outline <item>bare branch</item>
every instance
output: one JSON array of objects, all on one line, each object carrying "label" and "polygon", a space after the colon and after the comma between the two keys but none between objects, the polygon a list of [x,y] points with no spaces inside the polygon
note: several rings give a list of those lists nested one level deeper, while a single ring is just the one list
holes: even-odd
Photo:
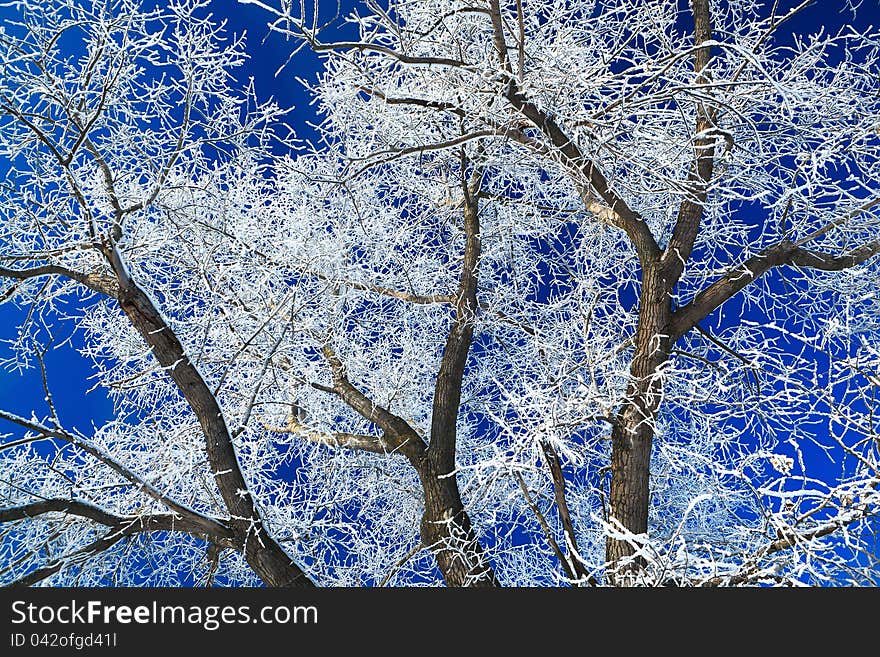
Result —
[{"label": "bare branch", "polygon": [[372,52],[387,55],[404,64],[439,66],[455,68],[462,68],[473,71],[473,66],[463,61],[451,58],[441,57],[422,57],[406,55],[384,46],[362,42],[339,42],[330,43],[312,43],[311,48],[317,52],[324,52],[336,50],[354,50],[360,52]]},{"label": "bare branch", "polygon": [[115,279],[107,275],[99,273],[92,273],[84,274],[59,265],[45,265],[23,270],[19,270],[0,267],[0,276],[10,278],[22,280],[53,275],[60,275],[76,281],[95,291],[107,296],[115,297],[118,293],[118,285]]},{"label": "bare branch", "polygon": [[550,546],[569,579],[573,581],[577,578],[568,559],[563,552],[552,534],[552,531],[547,521],[533,500],[523,479],[519,472],[515,472],[514,475],[529,507],[535,515],[541,527]]},{"label": "bare branch", "polygon": [[332,391],[342,399],[354,410],[367,420],[375,424],[385,432],[385,440],[390,440],[393,447],[392,451],[398,451],[404,454],[411,460],[418,460],[424,451],[425,445],[418,433],[403,419],[373,402],[350,382],[345,373],[344,365],[329,346],[325,345],[323,349],[323,353],[331,368],[333,383]]},{"label": "bare branch", "polygon": [[[473,322],[478,305],[476,297],[477,271],[481,246],[479,232],[479,213],[476,184],[471,189],[465,181],[463,188],[465,197],[464,212],[464,223],[466,240],[459,286],[457,293],[456,313],[448,335],[435,386],[432,419],[431,441],[428,452],[430,457],[443,473],[452,472],[454,468],[456,428],[464,369],[473,334]],[[479,181],[480,173],[474,172],[475,180]]]},{"label": "bare branch", "polygon": [[[696,136],[693,143],[695,159],[688,176],[688,185],[691,189],[692,197],[684,200],[680,206],[673,234],[661,257],[661,262],[670,281],[678,281],[689,258],[699,231],[707,189],[713,174],[715,148],[716,110],[699,101],[696,107]],[[694,25],[694,40],[696,48],[694,56],[695,85],[704,86],[710,82],[707,71],[712,55],[711,46],[705,44],[712,40],[712,32],[709,0],[691,0]]]},{"label": "bare branch", "polygon": [[269,586],[313,586],[302,570],[292,562],[282,549],[262,528],[262,523],[239,465],[231,435],[217,400],[200,373],[190,360],[179,340],[148,296],[132,279],[115,246],[107,254],[119,281],[119,305],[149,346],[157,360],[168,373],[194,412],[204,433],[207,453],[217,485],[232,518],[231,525],[248,549],[248,561]]},{"label": "bare branch", "polygon": [[106,465],[152,498],[160,502],[189,522],[205,527],[204,532],[220,535],[225,531],[225,527],[216,520],[203,515],[163,494],[152,485],[126,467],[86,442],[81,438],[59,427],[53,429],[0,409],[0,419],[5,420],[37,433],[41,436],[57,438],[73,445],[92,456]]},{"label": "bare branch", "polygon": [[53,512],[67,513],[80,516],[108,526],[114,526],[121,521],[121,517],[109,513],[88,503],[74,500],[50,499],[16,507],[0,508],[0,523],[9,522]]},{"label": "bare branch", "polygon": [[798,248],[793,252],[789,259],[788,264],[806,268],[811,268],[826,271],[840,271],[860,265],[880,252],[880,238],[864,245],[843,256],[836,256],[806,249]]},{"label": "bare branch", "polygon": [[805,531],[787,531],[781,536],[767,545],[750,558],[749,562],[735,574],[715,577],[699,582],[700,586],[714,587],[723,586],[734,586],[750,582],[756,577],[761,576],[760,560],[775,553],[799,546],[803,546],[813,541],[833,534],[859,521],[876,516],[877,510],[868,505],[861,509],[839,515],[839,517]]},{"label": "bare branch", "polygon": [[493,37],[496,53],[500,61],[502,67],[507,73],[512,73],[503,26],[499,0],[489,0],[489,13],[493,29]]},{"label": "bare branch", "polygon": [[554,490],[554,495],[557,508],[562,524],[567,546],[570,554],[570,562],[577,576],[575,579],[582,579],[594,586],[598,583],[585,567],[579,551],[574,528],[565,493],[565,480],[558,454],[553,446],[548,442],[542,439],[541,446],[550,472]]},{"label": "bare branch", "polygon": [[696,295],[692,301],[674,312],[671,324],[671,335],[673,343],[726,301],[748,285],[772,269],[785,264],[828,271],[838,271],[864,263],[870,258],[880,252],[880,240],[875,240],[843,256],[834,256],[806,250],[789,241],[782,241],[750,258],[744,263],[733,268],[726,274]]},{"label": "bare branch", "polygon": [[314,443],[336,448],[344,448],[386,455],[393,454],[399,451],[405,443],[398,440],[389,440],[388,435],[376,436],[338,432],[326,433],[313,430],[303,425],[295,418],[291,417],[285,427],[266,426],[267,430],[276,433],[285,433],[292,434]]},{"label": "bare branch", "polygon": [[[569,137],[552,117],[526,98],[524,94],[520,92],[514,79],[510,78],[505,96],[514,107],[545,135],[560,153],[564,164],[578,176],[584,179],[609,207],[596,213],[609,223],[624,230],[630,238],[638,251],[643,263],[653,262],[660,256],[660,249],[642,217],[632,210],[627,204],[610,186],[604,175],[593,161],[583,155],[573,139]],[[589,193],[581,195],[589,198]]]},{"label": "bare branch", "polygon": [[48,499],[16,507],[0,508],[0,523],[12,522],[54,512],[83,517],[100,524],[127,532],[178,531],[186,532],[199,537],[210,536],[213,540],[222,542],[231,547],[236,545],[232,531],[220,523],[209,524],[200,520],[195,522],[192,518],[173,514],[149,514],[133,516],[121,516],[109,513],[89,503],[76,500]]}]

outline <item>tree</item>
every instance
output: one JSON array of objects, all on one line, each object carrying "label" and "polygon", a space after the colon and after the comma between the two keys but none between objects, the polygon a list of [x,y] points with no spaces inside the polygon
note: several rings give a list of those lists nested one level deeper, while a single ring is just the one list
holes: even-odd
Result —
[{"label": "tree", "polygon": [[[2,201],[2,300],[28,308],[8,363],[40,368],[47,400],[30,418],[0,410],[0,418],[17,427],[2,443],[4,579],[15,583],[264,583],[270,586],[353,585],[861,585],[877,583],[878,441],[878,210],[878,34],[853,27],[792,37],[790,29],[812,2],[757,4],[729,0],[517,2],[440,0],[359,4],[346,20],[261,4],[271,28],[321,56],[322,70],[310,88],[322,117],[315,144],[297,142],[284,131],[285,111],[231,86],[228,71],[245,57],[196,0],[150,10],[131,0],[56,1],[54,11],[23,3],[23,21],[3,33],[2,149],[6,170]],[[88,434],[66,427],[52,400],[53,378],[42,358],[61,327],[72,325],[116,416]]]}]

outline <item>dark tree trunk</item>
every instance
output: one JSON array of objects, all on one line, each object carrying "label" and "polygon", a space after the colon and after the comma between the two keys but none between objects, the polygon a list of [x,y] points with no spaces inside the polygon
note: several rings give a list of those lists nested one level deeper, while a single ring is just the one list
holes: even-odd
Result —
[{"label": "dark tree trunk", "polygon": [[[671,307],[668,283],[663,278],[663,268],[653,265],[645,269],[640,301],[639,321],[636,334],[635,349],[625,401],[618,412],[612,435],[612,474],[610,490],[610,514],[609,521],[634,534],[647,534],[650,488],[650,461],[656,413],[658,409],[661,395],[660,371],[669,354],[668,326],[671,318]],[[611,566],[610,580],[615,584],[622,584],[643,565],[643,559],[630,560],[637,548],[631,541],[610,536],[606,539],[606,560]]]},{"label": "dark tree trunk", "polygon": [[499,585],[473,530],[470,519],[462,504],[455,475],[440,471],[430,459],[426,458],[419,467],[419,474],[424,493],[425,506],[420,530],[423,544],[431,549],[447,585],[455,587],[491,587]]},{"label": "dark tree trunk", "polygon": [[[672,345],[683,333],[675,328],[671,303],[673,289],[683,273],[699,232],[708,185],[712,177],[715,149],[712,132],[715,128],[716,110],[698,101],[696,108],[696,137],[693,144],[695,157],[687,178],[689,193],[679,208],[675,228],[668,244],[658,259],[635,242],[640,255],[643,277],[634,352],[630,370],[630,379],[625,398],[618,412],[612,434],[612,477],[610,491],[610,520],[630,533],[643,536],[647,533],[650,502],[650,460],[657,413],[662,393],[661,370],[669,356]],[[636,583],[638,573],[645,563],[643,557],[632,558],[638,546],[623,538],[609,536],[606,541],[606,558],[609,581],[617,585]],[[697,46],[711,42],[712,32],[709,0],[691,0],[694,28],[694,41]],[[712,56],[711,45],[696,48],[694,55],[695,83],[702,85],[711,82],[708,67]]]}]

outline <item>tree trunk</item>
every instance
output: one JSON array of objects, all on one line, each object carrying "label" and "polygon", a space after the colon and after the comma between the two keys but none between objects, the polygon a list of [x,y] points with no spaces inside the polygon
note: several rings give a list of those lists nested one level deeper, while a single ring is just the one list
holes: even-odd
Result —
[{"label": "tree trunk", "polygon": [[247,539],[245,547],[245,557],[248,563],[267,587],[276,588],[298,587],[303,588],[312,588],[316,586],[274,540],[261,540],[265,534],[264,530],[260,536],[254,536],[253,531]]},{"label": "tree trunk", "polygon": [[472,340],[477,307],[477,274],[481,248],[478,194],[483,172],[478,169],[473,172],[470,184],[463,180],[465,248],[453,322],[448,335],[435,386],[432,413],[431,441],[422,458],[414,464],[419,474],[424,492],[425,504],[420,531],[423,544],[432,551],[448,586],[490,587],[498,585],[494,572],[486,559],[461,500],[455,470],[457,427],[465,367]]},{"label": "tree trunk", "polygon": [[[671,307],[668,284],[663,277],[663,267],[653,264],[646,267],[640,299],[640,311],[629,381],[625,400],[617,414],[615,426],[612,432],[612,474],[610,490],[610,522],[629,533],[640,535],[647,534],[650,496],[650,460],[655,420],[662,392],[660,371],[669,354],[668,326],[671,318]],[[638,548],[631,540],[609,536],[606,541],[606,560],[609,570],[609,582],[619,586],[632,583],[645,563],[641,557],[632,559]]]},{"label": "tree trunk", "polygon": [[448,587],[498,587],[498,582],[472,527],[470,519],[463,506],[454,473],[440,472],[428,455],[421,463],[418,469],[423,490],[425,504],[420,531],[423,544],[432,551]]}]

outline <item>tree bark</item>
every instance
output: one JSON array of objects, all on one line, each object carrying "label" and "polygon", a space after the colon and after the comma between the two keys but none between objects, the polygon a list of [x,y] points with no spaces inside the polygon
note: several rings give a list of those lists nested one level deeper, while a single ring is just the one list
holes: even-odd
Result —
[{"label": "tree bark", "polygon": [[[668,326],[672,315],[668,281],[663,278],[663,268],[654,263],[645,268],[640,299],[639,321],[636,333],[635,348],[625,400],[617,413],[611,439],[612,444],[609,522],[628,533],[643,535],[647,533],[650,489],[650,460],[654,430],[654,423],[661,397],[660,371],[670,352]],[[637,550],[637,545],[624,538],[609,536],[606,540],[606,561],[611,569],[609,580],[616,585],[628,583],[644,562],[642,558],[631,559]]]},{"label": "tree bark", "polygon": [[437,465],[429,458],[425,458],[417,468],[424,493],[424,508],[420,531],[423,545],[431,549],[447,585],[453,587],[498,587],[498,582],[473,529],[470,519],[462,503],[454,471],[438,470]]},{"label": "tree bark", "polygon": [[[331,367],[333,379],[332,391],[363,417],[381,428],[386,433],[381,442],[394,447],[386,452],[405,456],[418,474],[422,486],[424,505],[420,529],[421,543],[433,553],[445,582],[449,587],[496,585],[495,576],[474,533],[469,517],[463,506],[454,472],[454,444],[450,457],[449,446],[450,434],[454,440],[460,394],[456,395],[455,376],[450,375],[451,356],[441,370],[435,389],[435,403],[442,411],[432,419],[432,432],[447,447],[440,449],[441,442],[431,442],[435,447],[433,453],[407,421],[375,403],[354,386],[346,377],[344,365],[330,348],[325,346],[324,354]],[[453,335],[456,329],[455,324],[449,335],[451,340],[457,344],[459,337]],[[454,412],[450,414],[447,406],[456,399]],[[353,449],[364,449],[349,443]],[[368,451],[378,451],[371,447]]]}]

